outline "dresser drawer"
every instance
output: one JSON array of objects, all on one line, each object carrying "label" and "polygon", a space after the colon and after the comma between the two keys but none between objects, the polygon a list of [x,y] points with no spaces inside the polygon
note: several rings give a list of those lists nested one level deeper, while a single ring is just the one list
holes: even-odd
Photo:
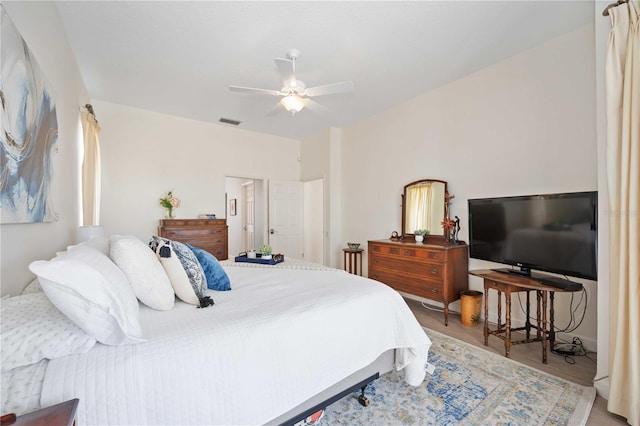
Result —
[{"label": "dresser drawer", "polygon": [[427,298],[433,300],[440,301],[444,300],[443,289],[442,282],[430,281],[424,278],[419,277],[412,274],[407,274],[384,270],[375,267],[369,272],[369,277],[376,280],[384,283],[397,290]]},{"label": "dresser drawer", "polygon": [[228,228],[226,224],[226,220],[220,219],[166,219],[161,221],[158,230],[160,236],[166,238],[188,244],[202,249],[212,254],[219,260],[223,260],[228,258]]},{"label": "dresser drawer", "polygon": [[403,248],[402,251],[402,256],[406,258],[412,258],[421,260],[425,260],[437,262],[445,262],[445,254],[446,252],[438,250],[421,249],[407,248]]},{"label": "dresser drawer", "polygon": [[186,237],[201,238],[205,238],[209,236],[226,236],[226,230],[220,229],[165,229],[164,231],[169,239],[172,237]]},{"label": "dresser drawer", "polygon": [[412,259],[379,256],[375,256],[371,256],[371,262],[374,267],[388,269],[392,271],[402,271],[406,273],[414,274],[418,276],[433,280],[441,281],[443,278],[443,263],[432,263],[412,261]]}]

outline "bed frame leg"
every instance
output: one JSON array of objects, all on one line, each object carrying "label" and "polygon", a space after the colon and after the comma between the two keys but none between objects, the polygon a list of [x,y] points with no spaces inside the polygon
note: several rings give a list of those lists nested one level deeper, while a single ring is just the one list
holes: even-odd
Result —
[{"label": "bed frame leg", "polygon": [[361,395],[358,396],[358,401],[362,406],[367,407],[369,406],[370,402],[368,398],[366,397],[365,396],[365,390],[367,385],[365,385],[361,387]]}]

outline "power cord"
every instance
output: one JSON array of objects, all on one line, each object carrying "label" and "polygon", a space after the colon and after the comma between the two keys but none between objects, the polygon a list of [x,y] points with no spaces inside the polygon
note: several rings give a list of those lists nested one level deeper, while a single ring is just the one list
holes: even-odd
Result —
[{"label": "power cord", "polygon": [[[421,306],[426,309],[437,312],[444,312],[444,308],[439,307],[437,306],[431,305],[423,301],[421,301]],[[450,315],[451,313],[456,314],[461,314],[461,313],[450,309],[449,311]]]},{"label": "power cord", "polygon": [[574,337],[571,343],[563,342],[565,343],[556,343],[552,349],[551,347],[551,352],[557,355],[563,356],[566,362],[570,364],[576,364],[574,357],[580,356],[584,356],[588,359],[595,363],[598,362],[592,358],[588,356],[589,353],[584,346],[580,338]]}]

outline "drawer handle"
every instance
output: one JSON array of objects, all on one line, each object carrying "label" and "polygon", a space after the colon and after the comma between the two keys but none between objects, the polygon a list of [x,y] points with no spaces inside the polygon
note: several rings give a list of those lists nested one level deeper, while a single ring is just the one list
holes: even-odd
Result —
[{"label": "drawer handle", "polygon": [[390,253],[393,254],[398,254],[398,249],[394,248],[393,248],[391,250],[390,248]]},{"label": "drawer handle", "polygon": [[374,259],[374,262],[372,263],[378,264],[379,262],[379,260],[378,259]]},{"label": "drawer handle", "polygon": [[438,289],[434,287],[433,286],[431,290],[433,293],[437,293],[438,291]]},{"label": "drawer handle", "polygon": [[437,259],[439,256],[439,254],[437,253],[431,253],[430,256],[432,259]]},{"label": "drawer handle", "polygon": [[431,271],[432,274],[437,274],[438,270],[436,268],[432,268]]}]

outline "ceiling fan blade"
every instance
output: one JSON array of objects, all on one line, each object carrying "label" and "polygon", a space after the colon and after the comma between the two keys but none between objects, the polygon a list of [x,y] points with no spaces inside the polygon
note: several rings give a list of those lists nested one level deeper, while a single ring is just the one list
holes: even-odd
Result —
[{"label": "ceiling fan blade", "polygon": [[305,98],[306,103],[305,107],[311,111],[319,114],[326,115],[331,114],[331,110],[312,100],[308,98]]},{"label": "ceiling fan blade", "polygon": [[274,116],[284,111],[284,109],[281,104],[280,102],[278,102],[264,115],[269,117]]},{"label": "ceiling fan blade", "polygon": [[229,86],[229,90],[231,91],[249,93],[256,93],[275,96],[283,96],[284,94],[278,90],[265,89],[234,86]]},{"label": "ceiling fan blade", "polygon": [[353,82],[349,81],[345,81],[343,82],[330,84],[308,88],[304,91],[303,95],[312,97],[313,96],[321,96],[325,95],[343,93],[350,92],[354,91],[354,86]]},{"label": "ceiling fan blade", "polygon": [[295,64],[294,60],[277,58],[274,60],[278,69],[279,74],[282,81],[285,86],[289,86],[292,81],[295,81]]}]

